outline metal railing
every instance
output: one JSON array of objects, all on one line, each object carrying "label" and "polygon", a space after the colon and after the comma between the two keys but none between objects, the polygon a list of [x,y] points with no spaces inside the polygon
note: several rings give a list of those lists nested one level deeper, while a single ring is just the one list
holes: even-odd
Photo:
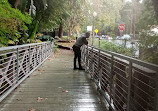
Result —
[{"label": "metal railing", "polygon": [[52,52],[52,46],[51,42],[44,42],[42,43],[37,43],[24,45],[9,47],[0,48],[0,102],[7,96],[23,81],[35,70],[49,57]]},{"label": "metal railing", "polygon": [[109,106],[109,110],[116,111],[158,111],[158,66],[125,56],[113,52],[100,50],[99,48],[95,48],[91,46],[83,46],[82,49],[82,59],[85,64],[86,68],[86,71],[89,73],[91,77],[95,82],[99,90],[103,95],[107,101]]}]

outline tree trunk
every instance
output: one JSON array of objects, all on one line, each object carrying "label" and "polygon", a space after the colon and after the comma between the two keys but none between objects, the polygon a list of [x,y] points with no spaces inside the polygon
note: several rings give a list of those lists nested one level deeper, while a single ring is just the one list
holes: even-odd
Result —
[{"label": "tree trunk", "polygon": [[78,38],[80,35],[79,29],[78,31],[76,28],[77,36]]},{"label": "tree trunk", "polygon": [[31,34],[30,39],[32,39],[33,40],[37,31],[39,23],[39,21],[37,20],[32,24],[34,24],[34,28]]},{"label": "tree trunk", "polygon": [[58,37],[61,38],[63,37],[63,28],[62,24],[60,24],[59,29]]},{"label": "tree trunk", "polygon": [[16,10],[20,2],[20,0],[16,0],[14,6],[14,7]]},{"label": "tree trunk", "polygon": [[152,0],[153,2],[154,7],[157,19],[158,22],[158,0]]},{"label": "tree trunk", "polygon": [[72,37],[71,30],[69,27],[68,33],[68,37]]}]

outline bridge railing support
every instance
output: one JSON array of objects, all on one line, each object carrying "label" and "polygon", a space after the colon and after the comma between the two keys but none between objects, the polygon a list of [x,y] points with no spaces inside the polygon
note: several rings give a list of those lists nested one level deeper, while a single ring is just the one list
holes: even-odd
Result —
[{"label": "bridge railing support", "polygon": [[42,43],[38,43],[23,45],[8,47],[0,48],[0,102],[5,98],[22,82],[34,71],[51,55],[52,51],[52,43],[50,42],[44,42]]},{"label": "bridge railing support", "polygon": [[158,111],[158,66],[153,64],[148,63],[129,57],[123,55],[108,51],[102,50],[100,48],[96,48],[89,46],[83,46],[82,49],[82,54],[83,60],[86,64],[86,67],[87,71],[93,79],[96,84],[99,88],[99,90],[103,96],[104,96],[107,101],[109,105],[109,110],[116,111]]}]

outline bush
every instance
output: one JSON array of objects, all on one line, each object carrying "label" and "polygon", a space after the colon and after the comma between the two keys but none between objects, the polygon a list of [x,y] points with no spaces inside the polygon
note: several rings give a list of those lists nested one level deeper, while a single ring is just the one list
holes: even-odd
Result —
[{"label": "bush", "polygon": [[143,32],[140,34],[139,43],[139,48],[140,52],[139,59],[144,60],[142,61],[150,62],[156,64],[158,64],[158,35],[151,32],[150,33],[148,32]]},{"label": "bush", "polygon": [[28,26],[27,28],[26,24],[30,24],[32,22],[31,19],[31,18],[27,13],[23,14],[22,14],[20,10],[12,8],[11,7],[7,0],[0,0],[0,44],[1,46],[6,45],[10,44],[8,43],[16,44],[14,43],[19,42],[19,38],[23,37],[24,36],[20,36],[24,34],[24,32],[28,30]]},{"label": "bush", "polygon": [[127,48],[121,45],[119,45],[119,46],[114,44],[111,42],[105,41],[101,41],[100,46],[101,49],[110,51],[122,54],[128,56],[132,56],[133,49],[131,48]]},{"label": "bush", "polygon": [[36,38],[42,41],[53,41],[53,37],[52,37],[48,35],[43,35],[39,37]]},{"label": "bush", "polygon": [[63,36],[62,40],[67,41],[71,41],[71,38],[68,36]]}]

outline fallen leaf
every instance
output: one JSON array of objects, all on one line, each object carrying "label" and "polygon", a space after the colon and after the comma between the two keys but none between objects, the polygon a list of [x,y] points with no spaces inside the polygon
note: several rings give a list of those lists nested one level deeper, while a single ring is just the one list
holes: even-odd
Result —
[{"label": "fallen leaf", "polygon": [[35,76],[37,76],[37,74],[32,75]]},{"label": "fallen leaf", "polygon": [[37,100],[38,102],[44,99],[40,97],[38,97]]},{"label": "fallen leaf", "polygon": [[17,101],[21,101],[21,99],[16,99]]},{"label": "fallen leaf", "polygon": [[92,72],[92,76],[93,75],[96,73]]},{"label": "fallen leaf", "polygon": [[69,91],[65,90],[62,90],[62,92],[64,92],[65,93]]},{"label": "fallen leaf", "polygon": [[28,111],[35,111],[35,109],[31,108],[33,109],[29,109]]}]

